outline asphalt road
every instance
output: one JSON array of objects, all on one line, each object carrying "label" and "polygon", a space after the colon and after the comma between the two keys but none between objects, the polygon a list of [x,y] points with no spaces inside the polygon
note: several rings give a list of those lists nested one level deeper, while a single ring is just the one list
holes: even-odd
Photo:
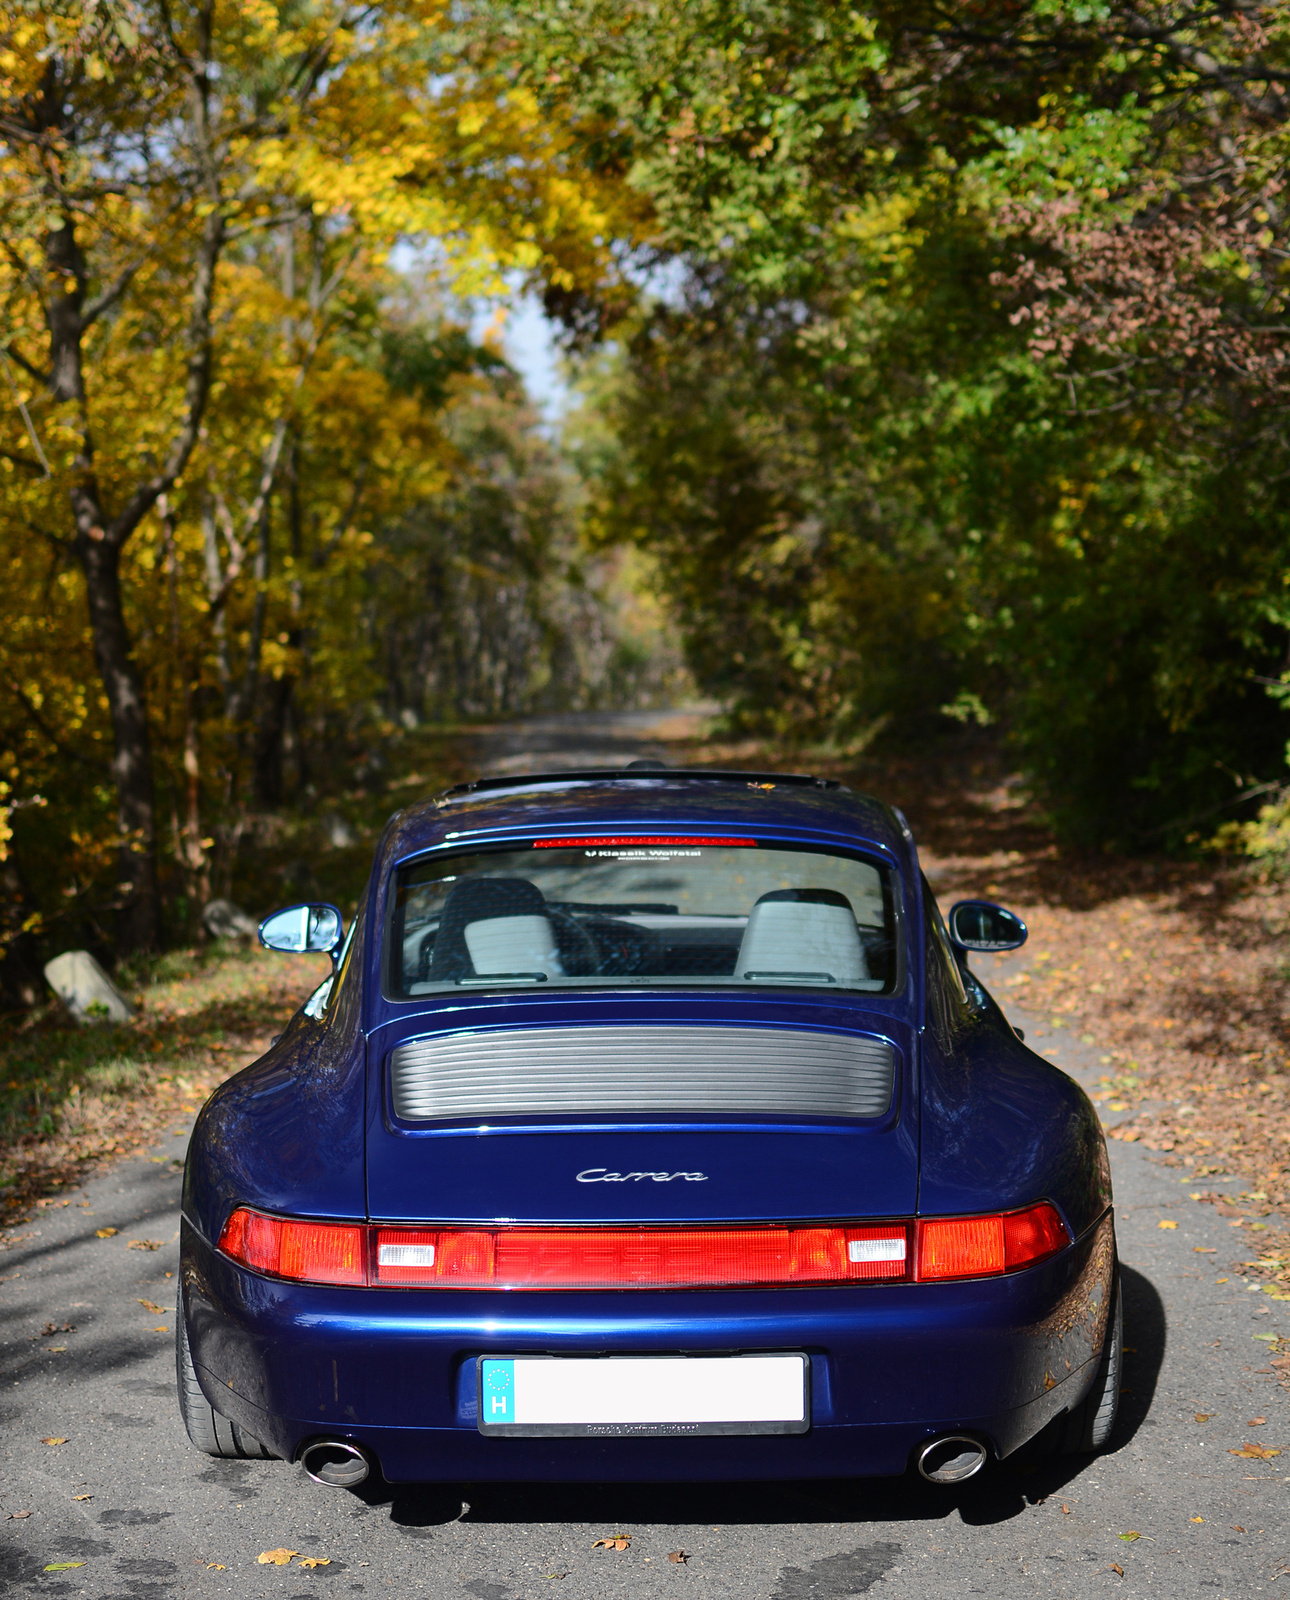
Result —
[{"label": "asphalt road", "polygon": [[[149,1153],[36,1210],[0,1257],[0,1591],[97,1600],[275,1596],[306,1600],[342,1595],[587,1600],[685,1595],[744,1600],[825,1600],[863,1594],[917,1597],[1142,1595],[1227,1600],[1290,1595],[1290,1424],[1286,1393],[1268,1367],[1269,1334],[1290,1335],[1290,1306],[1252,1292],[1229,1266],[1255,1254],[1245,1233],[1187,1197],[1193,1182],[1131,1145],[1111,1144],[1121,1256],[1125,1270],[1127,1371],[1121,1423],[1109,1453],[1028,1468],[995,1467],[959,1490],[936,1490],[916,1480],[675,1487],[521,1486],[405,1487],[370,1482],[356,1493],[322,1489],[285,1463],[218,1462],[195,1452],[184,1435],[174,1400],[173,1307],[180,1169],[187,1131],[179,1125]],[[1103,1070],[1095,1050],[1016,1011],[1033,1045],[1090,1086]],[[259,1553],[281,1547],[329,1562],[311,1569],[258,1564]],[[1264,1461],[1228,1453],[1251,1439],[1287,1453]],[[631,1536],[625,1551],[593,1549],[593,1541],[613,1532]]]}]

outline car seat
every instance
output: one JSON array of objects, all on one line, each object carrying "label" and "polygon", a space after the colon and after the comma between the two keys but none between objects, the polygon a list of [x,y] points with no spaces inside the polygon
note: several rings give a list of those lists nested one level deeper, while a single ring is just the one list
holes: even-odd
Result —
[{"label": "car seat", "polygon": [[535,884],[520,878],[465,878],[452,886],[445,901],[428,974],[430,982],[453,982],[467,977],[493,974],[542,973],[549,977],[565,975],[545,899]]},{"label": "car seat", "polygon": [[762,895],[752,907],[736,959],[735,976],[741,978],[769,977],[800,978],[818,981],[826,978],[841,986],[870,982],[870,974],[850,900],[839,891],[817,888],[774,890]]}]

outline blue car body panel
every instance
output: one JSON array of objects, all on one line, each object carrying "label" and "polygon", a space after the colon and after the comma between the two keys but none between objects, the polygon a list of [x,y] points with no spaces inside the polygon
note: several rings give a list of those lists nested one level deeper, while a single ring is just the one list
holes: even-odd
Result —
[{"label": "blue car body panel", "polygon": [[[583,993],[535,1000],[527,993],[506,1002],[446,1003],[442,1012],[423,1012],[373,1030],[369,1038],[368,1107],[368,1207],[373,1218],[553,1222],[771,1221],[828,1216],[912,1214],[917,1200],[917,1120],[911,1087],[914,1035],[907,1023],[857,1006],[822,1006],[811,1000],[764,1001],[690,991],[680,995]],[[825,1123],[809,1119],[659,1118],[543,1118],[539,1126],[518,1119],[481,1131],[472,1127],[398,1126],[389,1107],[387,1060],[396,1043],[440,1030],[575,1025],[579,1022],[811,1028],[884,1037],[897,1045],[897,1090],[890,1114],[869,1124]],[[703,1171],[702,1183],[637,1181],[624,1185],[576,1181],[590,1167],[626,1173],[638,1170]]]},{"label": "blue car body panel", "polygon": [[[185,1179],[182,1283],[191,1345],[201,1385],[213,1405],[287,1458],[314,1436],[348,1437],[372,1449],[390,1479],[684,1479],[899,1473],[918,1444],[949,1430],[975,1431],[1004,1456],[1084,1395],[1102,1349],[1114,1270],[1109,1178],[1098,1120],[1082,1090],[1023,1045],[985,994],[962,1014],[951,1037],[928,1024],[924,961],[928,933],[915,847],[897,812],[837,787],[759,787],[662,775],[652,780],[541,783],[415,807],[393,818],[381,840],[355,942],[356,975],[321,1022],[300,1013],[269,1054],[217,1090],[197,1121]],[[516,839],[707,828],[761,840],[857,849],[884,860],[898,876],[906,959],[903,981],[892,995],[681,988],[442,993],[410,1001],[388,998],[380,966],[394,868],[424,854]],[[1075,1242],[1056,1257],[1023,1272],[977,1281],[748,1290],[570,1292],[350,1289],[278,1282],[241,1268],[214,1247],[234,1205],[312,1219],[541,1224],[775,1222],[967,1214],[1020,1208],[1042,1198],[1057,1206]],[[852,1121],[790,1116],[510,1117],[486,1126],[399,1123],[390,1101],[388,1059],[397,1044],[427,1035],[585,1023],[806,1029],[888,1039],[895,1049],[895,1095],[886,1116]],[[812,1430],[796,1436],[617,1440],[488,1438],[476,1430],[473,1366],[478,1355],[626,1353],[803,1350],[811,1356]],[[580,1171],[703,1172],[705,1182],[577,1182]]]}]

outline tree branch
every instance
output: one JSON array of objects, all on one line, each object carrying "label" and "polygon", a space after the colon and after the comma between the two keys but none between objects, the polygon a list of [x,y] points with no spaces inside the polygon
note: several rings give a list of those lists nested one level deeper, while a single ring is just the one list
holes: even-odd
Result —
[{"label": "tree branch", "polygon": [[9,688],[20,703],[31,721],[61,755],[80,765],[98,771],[102,769],[102,759],[90,760],[68,746],[47,723],[36,706],[17,682],[10,678]]}]

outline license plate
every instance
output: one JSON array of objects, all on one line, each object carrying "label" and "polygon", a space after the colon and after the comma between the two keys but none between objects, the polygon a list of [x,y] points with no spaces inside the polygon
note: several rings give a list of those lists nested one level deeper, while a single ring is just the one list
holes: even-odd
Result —
[{"label": "license plate", "polygon": [[705,1357],[478,1357],[478,1428],[483,1434],[521,1436],[593,1436],[734,1435],[803,1433],[809,1430],[809,1360],[803,1353]]}]

